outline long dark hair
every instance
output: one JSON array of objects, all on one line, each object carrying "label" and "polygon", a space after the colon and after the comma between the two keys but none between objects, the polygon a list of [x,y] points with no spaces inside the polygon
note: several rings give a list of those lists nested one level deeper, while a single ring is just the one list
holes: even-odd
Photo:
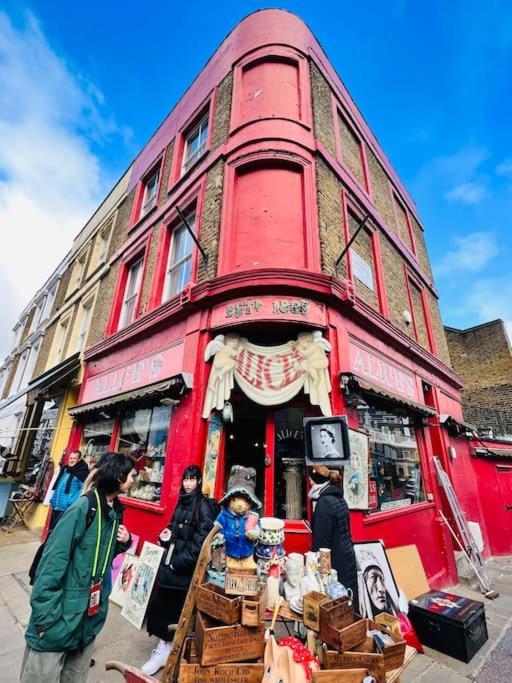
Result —
[{"label": "long dark hair", "polygon": [[129,474],[134,468],[134,461],[131,456],[116,452],[111,452],[103,455],[97,468],[94,473],[92,483],[94,488],[106,495],[117,493],[120,489],[120,484],[126,482]]},{"label": "long dark hair", "polygon": [[198,465],[189,465],[184,469],[182,476],[182,481],[180,489],[180,494],[184,494],[185,490],[183,486],[183,480],[186,478],[193,479],[197,479],[197,486],[196,491],[202,496],[201,486],[202,482],[202,472]]}]

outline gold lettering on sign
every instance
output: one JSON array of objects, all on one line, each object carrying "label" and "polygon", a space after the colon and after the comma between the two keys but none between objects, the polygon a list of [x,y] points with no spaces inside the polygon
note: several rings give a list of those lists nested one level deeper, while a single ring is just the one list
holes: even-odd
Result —
[{"label": "gold lettering on sign", "polygon": [[256,311],[256,312],[260,311],[263,305],[260,300],[247,300],[239,303],[227,305],[225,309],[225,318],[239,318],[243,316],[249,316]]}]

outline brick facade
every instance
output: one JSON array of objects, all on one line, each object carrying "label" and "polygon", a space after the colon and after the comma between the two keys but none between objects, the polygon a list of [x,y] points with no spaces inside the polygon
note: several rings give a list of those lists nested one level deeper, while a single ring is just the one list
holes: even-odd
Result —
[{"label": "brick facade", "polygon": [[[321,255],[322,271],[329,275],[334,275],[334,269],[335,263],[345,245],[342,227],[342,209],[341,196],[342,184],[334,173],[320,157],[316,163],[316,183]],[[340,264],[339,275],[343,278],[347,277],[346,263],[344,259]]]},{"label": "brick facade", "polygon": [[198,284],[216,276],[217,270],[218,255],[221,225],[222,197],[223,193],[224,163],[220,160],[209,172],[206,182],[199,239],[208,256],[207,262],[199,254]]},{"label": "brick facade", "polygon": [[320,72],[317,66],[311,61],[311,84],[313,111],[313,119],[315,136],[327,149],[334,156],[336,156],[336,142],[333,115],[331,90],[327,82]]},{"label": "brick facade", "polygon": [[232,94],[232,90],[233,80],[231,71],[223,80],[218,87],[216,95],[215,110],[212,133],[212,150],[214,150],[220,145],[226,142],[229,134]]}]

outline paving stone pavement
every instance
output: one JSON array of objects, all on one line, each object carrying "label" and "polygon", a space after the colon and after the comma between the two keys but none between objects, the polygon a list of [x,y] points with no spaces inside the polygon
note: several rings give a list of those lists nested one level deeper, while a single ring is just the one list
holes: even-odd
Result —
[{"label": "paving stone pavement", "polygon": [[[471,680],[480,683],[512,683],[512,557],[490,560],[488,572],[501,595],[496,601],[487,600],[467,586],[461,584],[454,590],[459,594],[485,601],[489,640],[468,665],[426,647],[424,655],[417,655],[401,678],[401,683],[466,683]],[[30,589],[27,572],[38,545],[37,540],[0,547],[0,679],[2,683],[17,683],[24,649],[23,633],[30,615],[29,597]],[[105,672],[105,662],[113,658],[139,667],[145,662],[156,642],[143,631],[139,631],[121,617],[119,608],[111,604],[105,627],[97,638],[95,653],[96,665],[92,668],[88,679],[90,683],[122,683],[123,679],[118,672]]]}]

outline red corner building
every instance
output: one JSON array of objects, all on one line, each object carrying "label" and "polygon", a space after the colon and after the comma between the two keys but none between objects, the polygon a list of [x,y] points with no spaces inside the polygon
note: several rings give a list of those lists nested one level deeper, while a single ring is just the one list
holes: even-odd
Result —
[{"label": "red corner building", "polygon": [[[437,455],[449,473],[469,517],[480,522],[486,539],[475,483],[466,464],[470,456],[466,441],[451,435],[439,415],[448,415],[456,426],[462,419],[459,377],[452,371],[421,223],[412,200],[313,34],[297,16],[280,10],[264,10],[246,17],[227,37],[134,162],[126,199],[119,208],[117,244],[108,278],[102,283],[103,317],[94,322],[98,340],[85,352],[86,368],[69,446],[82,445],[91,461],[110,448],[134,454],[141,477],[131,497],[126,499],[126,525],[143,539],[153,540],[168,521],[178,494],[182,469],[189,463],[200,463],[210,495],[220,496],[232,464],[252,465],[257,471],[257,489],[265,515],[286,518],[287,549],[307,550],[310,539],[302,418],[326,415],[346,415],[356,443],[360,432],[369,435],[369,451],[359,450],[353,472],[345,472],[345,492],[351,498],[353,539],[383,539],[387,547],[416,543],[432,586],[444,586],[456,580],[451,537],[439,513],[446,504],[436,480],[433,455]],[[369,218],[348,250],[344,249],[365,215]],[[183,216],[197,237],[197,245],[183,222]]]}]

